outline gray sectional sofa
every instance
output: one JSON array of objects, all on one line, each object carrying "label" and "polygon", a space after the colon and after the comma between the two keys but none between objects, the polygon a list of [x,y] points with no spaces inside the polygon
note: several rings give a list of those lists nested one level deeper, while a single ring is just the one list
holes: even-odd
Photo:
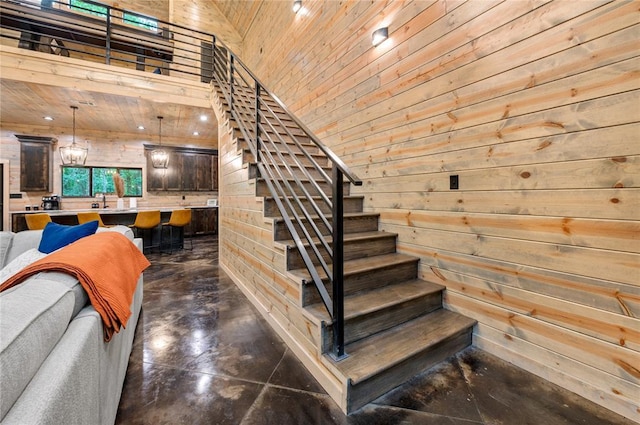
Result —
[{"label": "gray sectional sofa", "polygon": [[[132,315],[124,329],[114,335],[110,342],[104,343],[102,321],[99,315],[89,302],[86,292],[74,277],[56,272],[43,272],[0,294],[0,421],[1,425],[58,424],[106,425],[114,423],[142,302],[143,274],[139,277],[131,308]],[[43,231],[25,231],[20,233],[0,232],[0,263],[2,267],[21,262],[14,259],[38,247]],[[132,231],[123,225],[97,231],[117,231],[123,233],[142,251],[142,240],[134,239]]]}]

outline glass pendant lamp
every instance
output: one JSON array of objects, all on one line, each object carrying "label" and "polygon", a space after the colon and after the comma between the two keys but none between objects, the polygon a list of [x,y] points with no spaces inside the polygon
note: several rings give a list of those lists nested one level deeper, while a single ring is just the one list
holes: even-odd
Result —
[{"label": "glass pendant lamp", "polygon": [[163,117],[158,115],[159,125],[159,147],[151,152],[151,161],[154,168],[164,169],[168,168],[169,156],[168,152],[161,148],[162,140],[162,125],[161,125]]},{"label": "glass pendant lamp", "polygon": [[60,147],[59,151],[61,159],[63,165],[72,166],[81,166],[85,164],[88,152],[88,148],[77,145],[75,140],[76,120],[76,110],[79,108],[76,106],[69,106],[73,111],[73,129],[72,144],[62,147]]}]

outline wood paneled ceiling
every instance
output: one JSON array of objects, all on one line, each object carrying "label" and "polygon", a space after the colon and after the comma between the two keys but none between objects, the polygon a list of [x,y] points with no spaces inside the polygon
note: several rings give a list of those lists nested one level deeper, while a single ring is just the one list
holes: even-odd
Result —
[{"label": "wood paneled ceiling", "polygon": [[[76,130],[85,130],[89,132],[128,133],[134,134],[142,140],[154,143],[158,140],[158,115],[163,116],[162,127],[162,140],[172,144],[199,145],[215,143],[217,148],[217,123],[212,109],[207,109],[169,103],[161,103],[134,97],[121,96],[5,79],[0,79],[0,122],[51,128],[72,128],[72,114],[71,105],[79,106],[76,115]],[[205,122],[200,120],[200,115],[206,115],[209,119]],[[45,116],[52,116],[55,121],[44,121]],[[145,130],[138,130],[139,125],[145,126]],[[198,136],[192,135],[195,131],[199,132]]]},{"label": "wood paneled ceiling", "polygon": [[[263,0],[245,1],[213,0],[213,2],[225,16],[238,33],[242,39],[244,39],[252,23],[258,14],[264,2]],[[291,5],[293,5],[293,0],[291,0]]]}]

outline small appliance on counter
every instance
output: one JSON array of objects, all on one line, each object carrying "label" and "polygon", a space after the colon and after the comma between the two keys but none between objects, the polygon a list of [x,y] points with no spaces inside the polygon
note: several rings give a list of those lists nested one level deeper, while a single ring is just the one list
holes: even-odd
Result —
[{"label": "small appliance on counter", "polygon": [[46,196],[42,197],[42,205],[41,205],[43,210],[60,210],[61,208],[61,199],[58,195],[54,194],[50,196]]}]

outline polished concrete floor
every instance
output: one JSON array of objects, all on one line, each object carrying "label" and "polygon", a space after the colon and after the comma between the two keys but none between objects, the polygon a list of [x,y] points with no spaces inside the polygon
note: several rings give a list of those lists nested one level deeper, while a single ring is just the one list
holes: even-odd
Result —
[{"label": "polished concrete floor", "polygon": [[349,417],[344,415],[218,265],[217,239],[213,237],[194,238],[194,251],[148,255],[152,265],[145,273],[144,301],[117,416],[116,424],[241,424],[245,425],[358,424],[438,424],[461,425],[488,424],[513,425],[534,424],[548,425],[571,424],[597,425],[633,423],[621,417],[477,349],[468,349],[371,403]]}]

